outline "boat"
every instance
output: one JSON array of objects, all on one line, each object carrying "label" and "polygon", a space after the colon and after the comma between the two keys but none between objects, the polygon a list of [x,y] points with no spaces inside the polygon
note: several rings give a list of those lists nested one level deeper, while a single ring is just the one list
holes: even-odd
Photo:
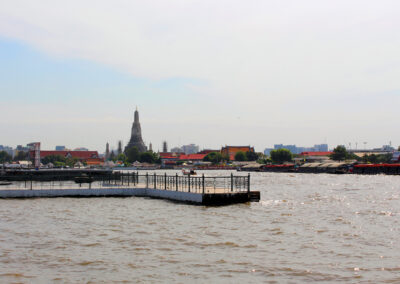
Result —
[{"label": "boat", "polygon": [[197,175],[197,174],[194,169],[182,169],[183,176],[184,175]]},{"label": "boat", "polygon": [[93,177],[89,176],[85,174],[81,174],[83,175],[74,178],[75,183],[80,183],[78,184],[85,183],[92,183],[94,181]]}]

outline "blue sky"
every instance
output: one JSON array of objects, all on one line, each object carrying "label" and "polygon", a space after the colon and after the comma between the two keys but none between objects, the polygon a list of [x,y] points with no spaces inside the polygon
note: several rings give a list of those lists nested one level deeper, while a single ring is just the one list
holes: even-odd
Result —
[{"label": "blue sky", "polygon": [[391,142],[395,146],[400,144],[398,129],[400,94],[400,34],[399,2],[392,0],[319,1],[313,0],[280,2],[274,0],[226,1],[160,1],[72,1],[65,2],[20,0],[3,3],[0,12],[0,144],[13,146],[41,140],[44,148],[52,148],[56,145],[103,150],[107,141],[116,147],[118,139],[128,143],[134,108],[139,106],[145,143],[152,142],[155,149],[161,148],[163,139],[173,146],[191,143],[199,144],[201,148],[218,148],[224,145],[254,145],[258,151],[279,143],[306,146],[327,142],[330,146],[367,141],[372,148]]}]

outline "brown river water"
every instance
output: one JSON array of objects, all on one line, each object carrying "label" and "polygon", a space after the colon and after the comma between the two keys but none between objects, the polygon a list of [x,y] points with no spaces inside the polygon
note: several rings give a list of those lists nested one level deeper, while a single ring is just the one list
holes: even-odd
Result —
[{"label": "brown river water", "polygon": [[[169,201],[135,197],[123,198],[69,198],[9,200],[0,200],[0,283],[211,283],[299,283],[303,282],[386,283],[400,283],[400,176],[385,176],[267,173],[251,173],[251,189],[261,191],[261,202],[217,207],[207,207],[175,203]],[[231,175],[229,171],[207,171],[206,175]]]}]

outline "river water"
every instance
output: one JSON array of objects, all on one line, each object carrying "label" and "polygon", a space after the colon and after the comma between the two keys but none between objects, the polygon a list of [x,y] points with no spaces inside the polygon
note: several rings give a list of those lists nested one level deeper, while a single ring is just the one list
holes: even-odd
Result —
[{"label": "river water", "polygon": [[[206,207],[174,203],[169,201],[135,197],[123,198],[64,198],[46,199],[0,200],[0,283],[7,283],[157,283],[161,282],[182,283],[297,283],[301,282],[400,283],[400,176],[381,176],[267,173],[251,173],[251,189],[261,191],[261,202],[218,207]],[[207,171],[206,175],[231,175],[228,171]]]}]

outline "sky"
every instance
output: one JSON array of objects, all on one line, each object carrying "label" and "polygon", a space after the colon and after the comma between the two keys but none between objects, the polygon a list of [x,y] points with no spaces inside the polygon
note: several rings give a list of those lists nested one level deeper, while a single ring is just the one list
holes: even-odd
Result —
[{"label": "sky", "polygon": [[400,2],[396,0],[361,0],[345,1],[303,0],[193,1],[189,0],[151,1],[118,0],[112,1],[48,1],[0,0],[0,144],[14,146],[40,140],[43,149],[52,149],[59,144],[70,148],[81,147],[103,151],[107,142],[115,149],[119,140],[128,143],[135,107],[139,108],[143,139],[147,145],[151,141],[155,150],[162,149],[162,141],[167,141],[170,147],[193,143],[203,148],[219,148],[225,145],[252,145],[258,152],[277,144],[295,144],[303,147],[327,142],[331,148],[340,144],[362,147],[379,147],[384,144],[400,145],[400,133],[398,129],[400,98]]}]

